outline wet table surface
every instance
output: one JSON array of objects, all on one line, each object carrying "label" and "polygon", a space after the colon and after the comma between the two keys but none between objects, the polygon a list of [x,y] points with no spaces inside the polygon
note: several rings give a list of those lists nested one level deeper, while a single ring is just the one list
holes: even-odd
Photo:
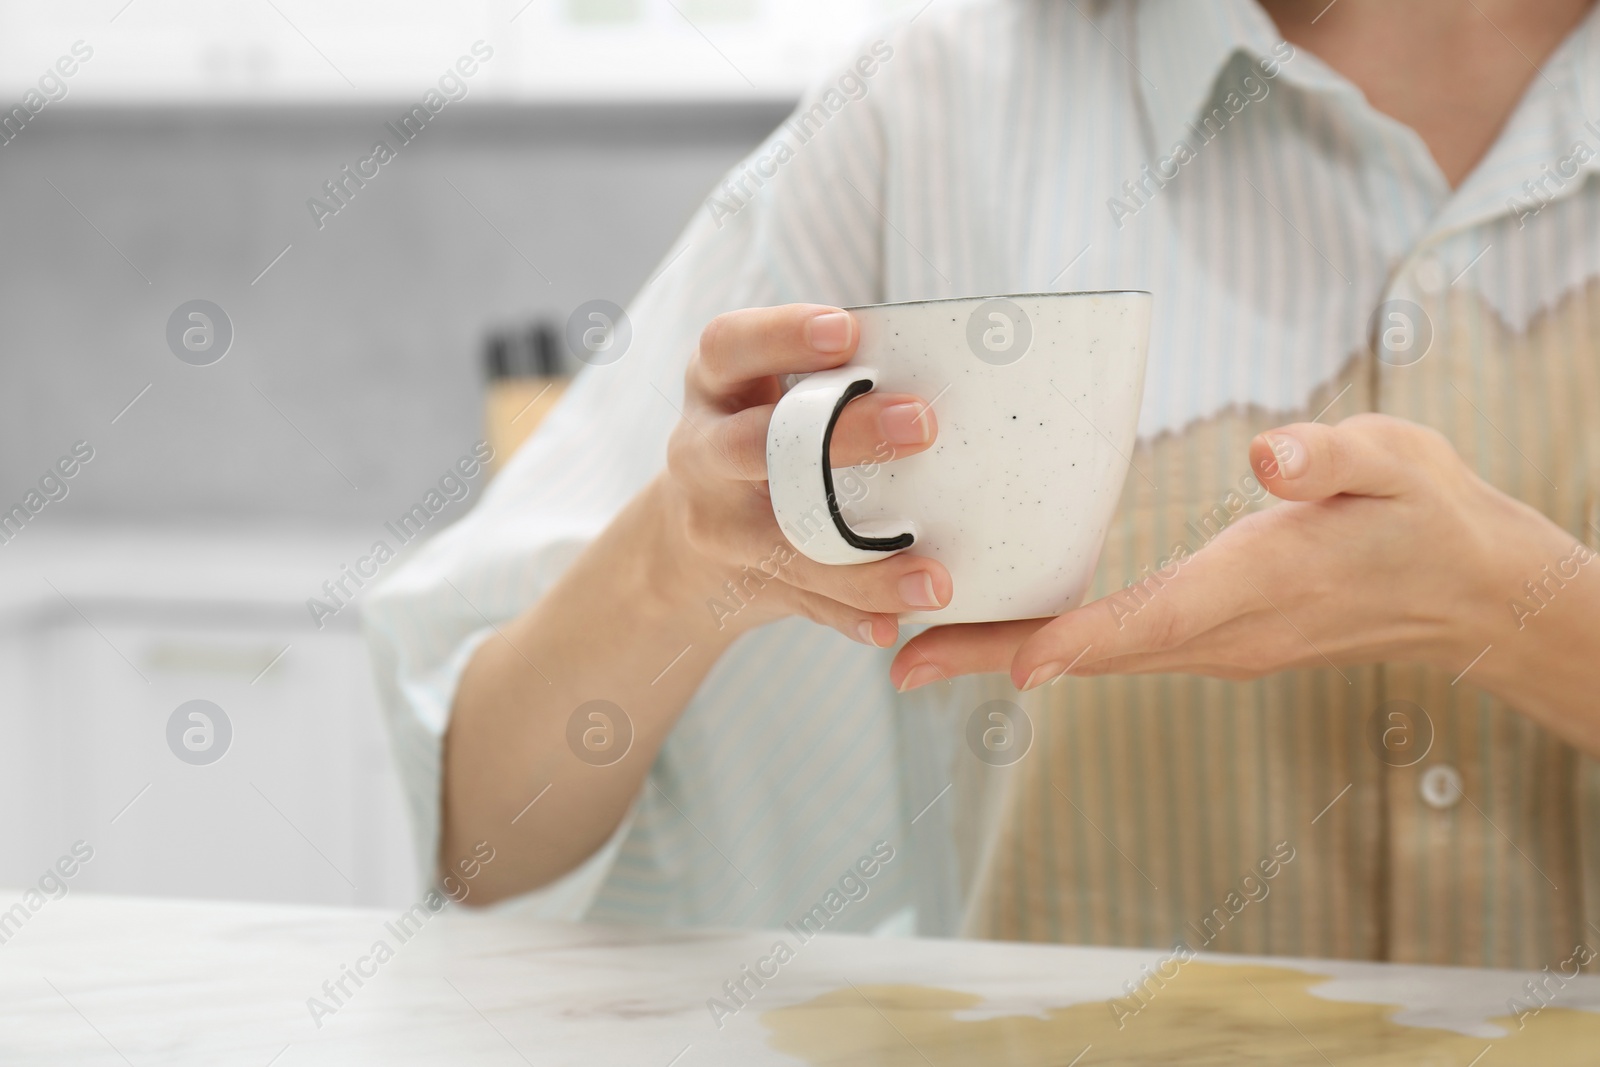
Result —
[{"label": "wet table surface", "polygon": [[[418,907],[413,913],[100,897],[75,893],[23,913],[0,911],[0,1064],[242,1065],[637,1064],[653,1067],[711,1064],[1076,1065],[1181,1063],[1228,1064],[1589,1064],[1600,1055],[1600,977],[1565,978],[1563,960],[1540,974],[945,940],[869,938],[773,932],[666,931],[540,922],[510,912]],[[0,910],[24,900],[19,891],[0,891]]]}]

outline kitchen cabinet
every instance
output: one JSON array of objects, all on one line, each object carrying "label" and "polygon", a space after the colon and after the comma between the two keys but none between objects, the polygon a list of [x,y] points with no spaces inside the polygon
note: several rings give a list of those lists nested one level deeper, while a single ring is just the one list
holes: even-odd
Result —
[{"label": "kitchen cabinet", "polygon": [[[219,5],[207,0],[167,0],[131,8],[109,25],[105,13],[84,11],[81,2],[36,6],[0,39],[0,87],[20,92],[74,42],[91,53],[71,93],[98,101],[179,99],[342,102],[366,99],[418,99],[454,71],[473,71],[468,82],[438,85],[450,98],[659,100],[793,97],[823,71],[850,61],[849,51],[893,17],[911,18],[926,0],[524,0],[441,4],[391,0],[380,9],[369,0],[323,0],[318,4]],[[478,41],[481,64],[452,65]]]},{"label": "kitchen cabinet", "polygon": [[[352,610],[336,616],[320,631],[313,627],[303,602],[348,554],[345,538],[256,539],[198,538],[106,531],[67,538],[29,566],[8,571],[0,608],[0,666],[12,683],[0,699],[0,727],[8,740],[0,757],[0,794],[9,827],[0,850],[0,884],[29,885],[78,839],[95,849],[72,886],[97,892],[323,904],[400,904],[415,896],[416,869],[368,662]],[[227,721],[210,723],[213,762],[186,762],[169,738],[169,721],[181,704],[209,700]]]}]

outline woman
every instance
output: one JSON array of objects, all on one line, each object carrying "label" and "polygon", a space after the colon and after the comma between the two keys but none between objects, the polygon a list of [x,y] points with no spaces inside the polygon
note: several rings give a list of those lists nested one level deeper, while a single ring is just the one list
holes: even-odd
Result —
[{"label": "woman", "polygon": [[[467,520],[430,545],[368,605],[370,626],[425,854],[445,865],[485,838],[502,858],[482,873],[486,899],[523,895],[548,914],[768,927],[810,913],[837,930],[888,930],[1539,968],[1600,928],[1600,581],[1582,539],[1600,540],[1600,183],[1600,21],[1588,0],[1383,3],[1222,0],[1015,1],[925,10],[827,82],[714,193],[630,311],[631,346],[589,371]],[[842,364],[856,344],[849,304],[988,293],[1149,288],[1157,304],[1139,449],[1086,606],[1053,620],[930,629],[901,646],[895,613],[949,602],[949,574],[915,553],[845,569],[795,559],[764,584],[743,581],[783,543],[764,493],[764,429],[784,375]],[[849,406],[833,440],[836,463],[914,454],[937,438],[937,398],[871,394]],[[979,760],[963,741],[971,717],[991,700],[1030,743],[1014,763]],[[875,873],[847,896],[831,890],[868,853]]]}]

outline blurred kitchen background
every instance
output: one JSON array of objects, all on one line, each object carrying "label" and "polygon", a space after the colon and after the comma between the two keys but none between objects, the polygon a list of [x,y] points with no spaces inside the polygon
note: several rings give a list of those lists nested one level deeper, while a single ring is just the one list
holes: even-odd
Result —
[{"label": "blurred kitchen background", "polygon": [[[560,385],[511,425],[528,400],[576,365],[562,337],[569,313],[592,299],[626,305],[720,176],[783,118],[799,94],[885,21],[913,16],[923,0],[428,0],[0,0],[0,471],[0,627],[0,886],[30,885],[80,838],[96,850],[71,887],[105,892],[333,904],[403,904],[416,897],[417,871],[354,607],[314,624],[307,606],[482,438],[525,432]],[[474,58],[462,91],[319,228],[306,204],[359,159],[465,56]],[[192,300],[211,301],[226,317],[185,361],[169,343],[169,318]],[[482,476],[427,531],[462,516],[482,492]],[[195,699],[222,710],[201,720],[173,713]]]}]

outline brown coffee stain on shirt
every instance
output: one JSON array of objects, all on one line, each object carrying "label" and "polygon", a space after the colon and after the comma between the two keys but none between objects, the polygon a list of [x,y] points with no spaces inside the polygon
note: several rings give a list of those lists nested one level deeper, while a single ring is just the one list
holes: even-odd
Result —
[{"label": "brown coffee stain on shirt", "polygon": [[979,1007],[983,998],[974,994],[914,985],[850,985],[799,1004],[763,1013],[771,1047],[821,1067],[946,1067],[971,1064],[1017,1067],[1133,1067],[1180,1062],[1191,1067],[1236,1067],[1329,1062],[1348,1067],[1536,1063],[1544,1067],[1593,1065],[1600,1040],[1600,1014],[1551,1006],[1525,1018],[1522,1030],[1510,1015],[1487,1021],[1506,1030],[1505,1036],[1489,1039],[1393,1021],[1399,1006],[1338,1001],[1317,996],[1311,989],[1331,979],[1292,968],[1191,962],[1150,996],[1143,1010],[1119,1019],[1107,1001],[1097,1000],[1049,1010],[1043,1014],[964,1019],[957,1014]]},{"label": "brown coffee stain on shirt", "polygon": [[[1205,936],[1196,929],[1258,859],[1286,840],[1299,854],[1259,907],[1253,905],[1196,948],[1236,954],[1332,957],[1535,970],[1565,958],[1600,931],[1600,760],[1579,752],[1476,682],[1465,657],[1448,667],[1395,663],[1314,667],[1241,682],[1184,674],[1069,677],[1019,696],[1003,674],[960,678],[904,698],[910,715],[964,715],[988,699],[1013,699],[1031,716],[1036,732],[1032,752],[1014,766],[992,769],[959,760],[949,801],[964,895],[958,927],[964,937],[1159,948]],[[1299,411],[1233,410],[1140,443],[1101,556],[1092,598],[1131,594],[1180,543],[1197,552],[1245,515],[1277,505],[1249,478],[1248,449],[1253,435],[1284,423],[1379,412],[1438,429],[1479,476],[1592,546],[1600,541],[1600,277],[1577,286],[1517,331],[1465,285],[1422,300],[1434,330],[1431,350],[1414,365],[1388,366],[1362,350]],[[1433,740],[1425,758],[1408,765],[1374,751],[1369,724],[1386,702],[1403,700],[1425,712]],[[1510,601],[1529,594],[1515,583],[1501,593],[1501,627],[1483,638],[1495,657],[1540,638],[1537,617],[1521,629]],[[1422,777],[1440,763],[1458,771],[1465,800],[1437,808],[1422,795]],[[1269,582],[1259,589],[1264,604],[1284,602]],[[1165,594],[1152,582],[1139,595],[1158,604]]]}]

